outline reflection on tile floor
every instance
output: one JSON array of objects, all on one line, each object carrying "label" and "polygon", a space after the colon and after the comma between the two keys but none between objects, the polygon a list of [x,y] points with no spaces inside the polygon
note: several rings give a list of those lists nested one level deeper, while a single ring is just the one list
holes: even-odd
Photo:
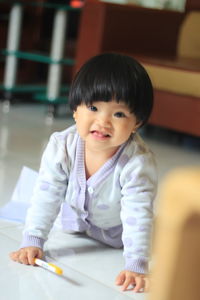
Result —
[{"label": "reflection on tile floor", "polygon": [[[38,267],[27,266],[16,263],[9,259],[8,254],[19,246],[19,242],[13,239],[8,231],[4,227],[0,232],[1,253],[0,260],[0,272],[2,275],[0,281],[0,288],[5,300],[21,300],[26,299],[30,300],[34,299],[41,300],[61,300],[66,298],[74,300],[83,299],[95,300],[108,299],[124,300],[129,298],[139,300],[145,299],[145,294],[136,295],[131,292],[122,293],[113,283],[114,276],[120,266],[120,260],[122,266],[122,257],[121,253],[114,253],[112,249],[106,247],[86,238],[72,237],[66,234],[64,238],[61,233],[50,238],[49,242],[46,246],[46,260],[55,263],[63,269],[63,276],[59,276],[55,274]],[[119,262],[116,265],[115,261]]]},{"label": "reflection on tile floor", "polygon": [[[8,253],[19,247],[23,228],[22,224],[0,220],[0,242],[1,246],[0,267],[0,273],[4,275],[0,277],[1,295],[4,295],[4,300],[33,300],[61,300],[65,298],[69,300],[84,299],[110,299],[117,300],[128,299],[143,300],[147,298],[147,294],[134,294],[131,291],[122,293],[119,287],[114,285],[114,280],[116,276],[123,268],[123,263],[122,250],[116,250],[101,244],[82,235],[73,235],[67,234],[54,230],[50,233],[50,238],[46,244],[45,252],[47,260],[51,260],[64,269],[64,276],[60,277],[38,267],[25,266],[13,262],[8,258]],[[45,125],[45,110],[44,106],[36,104],[17,104],[13,106],[8,114],[3,114],[0,105],[0,202],[0,207],[9,201],[21,170],[24,165],[36,170],[38,170],[41,154],[46,144],[51,133],[58,130],[62,130],[74,122],[68,113],[68,118],[63,117],[58,119],[51,125]],[[164,140],[147,133],[143,132],[146,142],[149,144],[156,155],[158,166],[159,179],[162,179],[165,174],[171,169],[177,166],[192,165],[200,164],[199,157],[199,152],[191,149],[185,148],[171,141],[170,137]]]}]

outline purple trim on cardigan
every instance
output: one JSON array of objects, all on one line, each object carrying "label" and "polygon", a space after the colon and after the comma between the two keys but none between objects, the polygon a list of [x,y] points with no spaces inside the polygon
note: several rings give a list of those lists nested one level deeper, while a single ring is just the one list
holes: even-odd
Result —
[{"label": "purple trim on cardigan", "polygon": [[133,272],[144,274],[148,273],[148,260],[145,258],[132,259],[130,258],[125,257],[126,262],[125,265],[125,269]]},{"label": "purple trim on cardigan", "polygon": [[[119,147],[118,151],[106,162],[98,171],[87,180],[86,181],[85,165],[84,160],[85,144],[83,140],[82,140],[80,136],[78,136],[77,146],[76,151],[76,155],[75,164],[72,177],[77,183],[80,188],[80,192],[77,196],[76,203],[76,207],[79,211],[79,215],[82,220],[85,224],[85,228],[89,228],[88,219],[87,221],[88,211],[88,206],[90,199],[89,194],[88,196],[87,190],[88,186],[93,186],[93,187],[97,186],[106,179],[113,170],[126,144],[127,143],[125,143]],[[63,218],[67,219],[67,216],[63,214]]]},{"label": "purple trim on cardigan", "polygon": [[45,240],[39,237],[30,235],[29,236],[26,232],[23,237],[22,244],[21,242],[20,248],[31,247],[29,246],[37,247],[42,249],[44,244]]},{"label": "purple trim on cardigan", "polygon": [[86,193],[87,185],[97,186],[106,179],[113,170],[126,144],[126,143],[120,146],[118,150],[98,171],[87,180],[86,179],[85,171],[84,156],[84,141],[79,137],[78,139],[76,151],[76,157],[74,169],[73,171],[74,175],[73,177],[77,182],[80,187],[80,193],[77,198],[76,203],[76,207],[78,207],[82,212],[86,212],[86,210],[88,207],[88,202],[89,200]]},{"label": "purple trim on cardigan", "polygon": [[126,144],[125,142],[124,144],[120,146],[116,153],[102,166],[98,171],[87,180],[87,184],[94,187],[97,186],[99,186],[100,183],[105,181],[105,177],[106,179],[113,171],[114,167],[115,167],[118,160],[123,151]]}]

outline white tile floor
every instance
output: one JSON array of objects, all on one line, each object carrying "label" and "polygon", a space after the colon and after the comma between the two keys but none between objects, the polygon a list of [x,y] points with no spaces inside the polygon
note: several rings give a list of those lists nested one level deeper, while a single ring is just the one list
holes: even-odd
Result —
[{"label": "white tile floor", "polygon": [[[114,281],[115,277],[123,267],[122,250],[116,250],[105,246],[88,238],[83,235],[71,235],[62,233],[58,231],[53,231],[46,245],[46,259],[54,262],[64,269],[64,276],[60,277],[40,268],[22,265],[12,262],[8,256],[9,252],[17,249],[20,243],[22,233],[23,225],[17,223],[0,220],[0,242],[1,246],[0,265],[0,287],[2,300],[21,300],[25,299],[50,300],[61,300],[65,299],[72,300],[81,299],[108,299],[119,300],[131,298],[137,300],[142,300],[147,299],[147,294],[135,294],[131,291],[125,292],[121,292],[119,287],[114,285]],[[36,105],[18,104],[11,107],[11,111],[7,114],[2,114],[2,107],[0,107],[0,207],[9,201],[22,167],[25,165],[36,170],[38,169],[42,151],[51,133],[57,130],[61,130],[73,123],[72,119],[59,118],[50,126],[45,125],[45,108],[41,105]],[[177,166],[192,165],[200,164],[199,155],[198,151],[186,149],[171,142],[170,136],[168,142],[161,142],[161,139],[147,137],[146,140],[156,154],[160,180],[171,169]]]}]

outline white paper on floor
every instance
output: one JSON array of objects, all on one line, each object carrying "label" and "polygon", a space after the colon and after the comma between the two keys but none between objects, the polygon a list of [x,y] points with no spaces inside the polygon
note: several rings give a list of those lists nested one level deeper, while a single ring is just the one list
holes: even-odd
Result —
[{"label": "white paper on floor", "polygon": [[18,222],[23,223],[25,222],[25,219],[27,211],[30,205],[30,201],[36,181],[38,174],[37,172],[25,166],[24,166],[21,171],[20,176],[18,180],[11,198],[11,201],[7,203],[4,207],[0,209],[0,218]]}]

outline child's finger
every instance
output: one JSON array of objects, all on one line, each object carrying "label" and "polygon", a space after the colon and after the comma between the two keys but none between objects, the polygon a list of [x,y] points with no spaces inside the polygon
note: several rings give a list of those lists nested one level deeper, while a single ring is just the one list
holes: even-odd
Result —
[{"label": "child's finger", "polygon": [[19,256],[19,255],[18,251],[14,251],[16,252],[11,252],[9,255],[12,260],[17,261]]},{"label": "child's finger", "polygon": [[30,265],[35,265],[34,258],[38,257],[37,256],[37,252],[35,251],[31,251],[33,250],[29,251],[28,250],[27,257],[28,255],[28,260]]},{"label": "child's finger", "polygon": [[124,283],[125,279],[125,274],[124,273],[120,273],[117,277],[115,281],[115,284],[118,285],[122,285]]},{"label": "child's finger", "polygon": [[135,287],[133,291],[136,292],[140,292],[141,289],[145,287],[145,281],[143,277],[136,277],[135,280]]},{"label": "child's finger", "polygon": [[18,260],[20,263],[28,265],[29,263],[27,255],[27,254],[24,250],[23,252],[21,251],[19,255]]},{"label": "child's finger", "polygon": [[128,288],[130,284],[134,284],[135,283],[134,278],[130,277],[127,277],[123,284],[122,289],[122,291],[124,291]]},{"label": "child's finger", "polygon": [[27,255],[28,257],[29,264],[34,265],[35,265],[35,263],[34,259],[37,258],[42,258],[42,255],[43,253],[41,249],[35,249],[28,251]]},{"label": "child's finger", "polygon": [[149,292],[150,288],[150,282],[149,278],[144,278],[145,282],[145,287],[144,291],[147,292]]},{"label": "child's finger", "polygon": [[11,252],[9,255],[12,260],[15,260],[16,254],[15,252]]}]

